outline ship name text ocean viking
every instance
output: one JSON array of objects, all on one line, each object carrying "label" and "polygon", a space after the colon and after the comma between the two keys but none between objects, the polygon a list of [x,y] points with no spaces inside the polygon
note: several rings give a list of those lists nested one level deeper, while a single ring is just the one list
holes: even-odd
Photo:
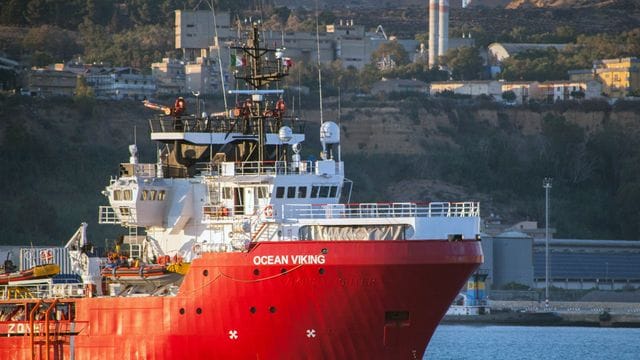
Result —
[{"label": "ship name text ocean viking", "polygon": [[295,265],[323,264],[325,264],[325,255],[267,255],[263,256],[253,256],[253,265],[286,265],[290,264]]}]

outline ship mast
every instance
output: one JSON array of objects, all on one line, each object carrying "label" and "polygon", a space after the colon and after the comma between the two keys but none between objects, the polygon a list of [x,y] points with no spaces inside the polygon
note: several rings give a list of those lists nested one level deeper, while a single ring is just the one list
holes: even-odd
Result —
[{"label": "ship mast", "polygon": [[[240,146],[243,154],[238,157],[244,161],[255,160],[261,162],[268,160],[278,160],[280,157],[277,150],[275,156],[269,154],[265,144],[266,140],[266,132],[276,132],[282,127],[284,112],[284,102],[282,98],[283,90],[269,88],[274,84],[277,84],[284,76],[288,75],[288,67],[285,63],[280,50],[261,46],[259,24],[254,21],[245,44],[230,47],[240,53],[237,57],[240,67],[236,69],[235,78],[243,81],[247,88],[243,90],[230,91],[230,93],[251,95],[242,105],[241,117],[243,133],[257,135],[258,143],[246,141]],[[276,101],[268,101],[266,95],[279,94],[280,98]]]}]

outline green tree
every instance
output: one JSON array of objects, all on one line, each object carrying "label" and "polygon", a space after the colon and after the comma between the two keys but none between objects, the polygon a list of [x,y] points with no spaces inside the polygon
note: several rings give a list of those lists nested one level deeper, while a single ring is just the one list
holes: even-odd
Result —
[{"label": "green tree", "polygon": [[79,27],[79,32],[81,40],[84,46],[84,61],[90,63],[95,62],[110,61],[114,60],[113,57],[114,42],[112,36],[109,34],[104,26],[94,24],[90,21],[86,20]]},{"label": "green tree", "polygon": [[2,24],[11,25],[25,25],[26,23],[25,13],[26,13],[28,2],[21,0],[7,0],[2,7],[0,13],[0,20]]},{"label": "green tree", "polygon": [[79,98],[92,98],[95,96],[93,88],[87,85],[86,83],[86,79],[82,76],[78,76],[76,82],[75,96]]},{"label": "green tree", "polygon": [[502,99],[506,101],[507,102],[511,103],[515,101],[517,96],[516,95],[514,91],[508,90],[510,91],[506,91],[502,92]]},{"label": "green tree", "polygon": [[520,80],[537,81],[558,80],[567,78],[567,72],[571,67],[564,56],[559,53],[557,49],[550,47],[543,50],[528,50],[510,57],[504,60],[502,66],[503,67],[501,75],[505,80],[514,81]]},{"label": "green tree", "polygon": [[31,0],[27,2],[25,14],[26,19],[30,26],[35,26],[45,24],[50,15],[48,7],[46,0]]},{"label": "green tree", "polygon": [[481,78],[482,70],[483,72],[483,61],[479,54],[478,48],[474,47],[459,47],[461,48],[450,49],[443,58],[443,63],[447,65],[450,68],[453,78],[457,80],[472,80]]},{"label": "green tree", "polygon": [[380,45],[376,50],[372,52],[371,57],[371,62],[375,64],[379,61],[388,56],[395,62],[396,66],[402,66],[407,64],[410,62],[409,55],[402,45],[395,41],[389,41]]},{"label": "green tree", "polygon": [[109,0],[86,0],[84,20],[89,21],[94,24],[104,25],[103,26],[107,25],[114,14],[114,6],[113,1]]},{"label": "green tree", "polygon": [[585,136],[584,130],[579,126],[569,122],[562,116],[557,116],[552,114],[548,114],[543,118],[542,130],[542,134],[546,140],[544,151],[544,156],[549,167],[549,173],[560,175],[565,182],[572,184],[576,184],[583,181],[591,176],[591,164],[587,158]]},{"label": "green tree", "polygon": [[42,25],[42,26],[30,29],[23,40],[23,48],[32,53],[38,52],[47,54],[57,61],[63,61],[69,59],[80,51],[80,47],[76,42],[75,35],[68,31],[51,25]]},{"label": "green tree", "polygon": [[30,63],[31,66],[40,67],[45,67],[55,62],[55,60],[48,52],[44,52],[37,50],[35,50],[32,54],[31,56]]}]

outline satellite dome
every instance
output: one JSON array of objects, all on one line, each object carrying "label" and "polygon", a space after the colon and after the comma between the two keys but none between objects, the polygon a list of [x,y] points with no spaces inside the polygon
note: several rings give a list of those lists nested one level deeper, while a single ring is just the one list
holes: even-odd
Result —
[{"label": "satellite dome", "polygon": [[292,134],[292,129],[287,126],[284,126],[279,129],[278,136],[279,138],[282,143],[288,143],[292,138],[293,132]]},{"label": "satellite dome", "polygon": [[331,121],[327,121],[322,124],[320,130],[320,138],[321,142],[328,144],[336,144],[340,142],[340,131],[339,127],[336,123]]}]

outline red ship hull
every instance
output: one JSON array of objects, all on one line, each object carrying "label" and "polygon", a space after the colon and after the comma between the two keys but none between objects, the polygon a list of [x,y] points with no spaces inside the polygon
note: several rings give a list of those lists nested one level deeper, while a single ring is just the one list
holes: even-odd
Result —
[{"label": "red ship hull", "polygon": [[31,325],[23,324],[21,333],[15,323],[0,323],[0,359],[7,359],[265,359],[419,359],[444,313],[469,276],[483,260],[480,243],[476,241],[307,241],[303,242],[260,242],[247,253],[206,253],[193,262],[176,296],[154,297],[104,297],[59,300],[75,304],[75,320],[50,321],[48,337],[44,335],[44,320],[37,324],[34,336],[28,334]]}]

